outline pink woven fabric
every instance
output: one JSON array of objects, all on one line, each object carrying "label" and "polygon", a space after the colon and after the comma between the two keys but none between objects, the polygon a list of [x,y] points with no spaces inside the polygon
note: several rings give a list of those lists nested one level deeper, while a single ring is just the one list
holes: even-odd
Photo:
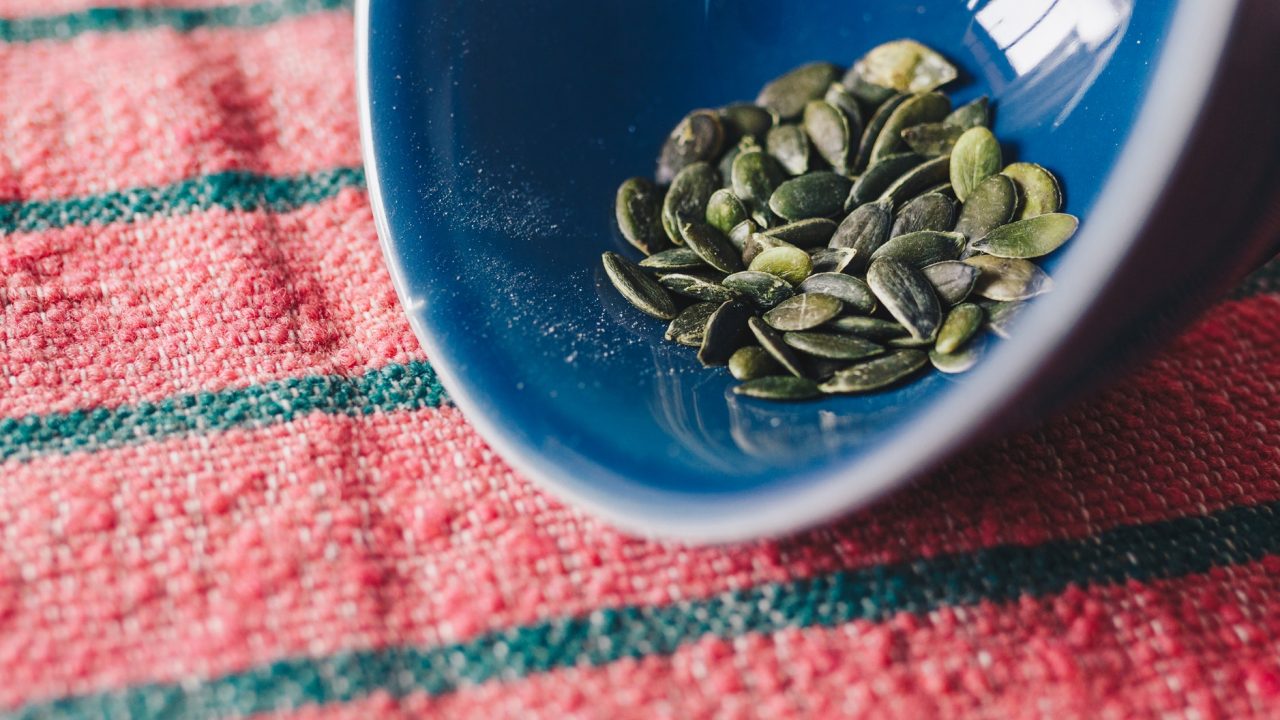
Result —
[{"label": "pink woven fabric", "polygon": [[[1120,387],[1018,435],[962,456],[931,477],[844,522],[787,540],[698,549],[628,538],[554,501],[511,472],[440,393],[393,296],[362,187],[337,177],[358,177],[350,12],[338,2],[133,2],[117,8],[266,6],[269,20],[203,20],[189,27],[79,16],[77,35],[0,43],[0,375],[0,716],[25,717],[221,717],[250,714],[305,718],[1191,717],[1276,717],[1280,688],[1280,295],[1263,291],[1223,303]],[[85,0],[0,1],[0,17],[17,18],[84,11]],[[287,208],[252,203],[263,182],[292,188]]]}]

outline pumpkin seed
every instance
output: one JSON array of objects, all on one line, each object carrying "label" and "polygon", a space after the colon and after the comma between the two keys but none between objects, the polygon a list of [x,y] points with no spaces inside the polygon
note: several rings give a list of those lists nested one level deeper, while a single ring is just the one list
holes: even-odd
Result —
[{"label": "pumpkin seed", "polygon": [[838,227],[829,244],[833,248],[848,248],[854,252],[854,257],[847,271],[860,272],[864,270],[872,253],[888,240],[892,221],[890,209],[887,205],[880,203],[868,203],[853,211]]},{"label": "pumpkin seed", "polygon": [[748,238],[759,231],[759,227],[753,220],[747,219],[736,225],[726,234],[732,245],[740,252],[744,251]]},{"label": "pumpkin seed", "polygon": [[791,297],[795,293],[791,284],[772,274],[756,271],[744,271],[727,276],[721,283],[724,287],[739,294],[759,308],[766,310]]},{"label": "pumpkin seed", "polygon": [[983,300],[977,303],[984,311],[986,315],[987,327],[996,335],[1006,340],[1011,338],[1011,329],[1016,323],[1021,314],[1025,310],[1027,303],[1022,301],[1011,301],[1007,302]]},{"label": "pumpkin seed", "polygon": [[898,107],[886,121],[872,147],[868,163],[873,164],[887,156],[907,149],[901,133],[904,129],[923,123],[941,121],[951,110],[950,100],[942,93],[930,92],[912,96]]},{"label": "pumpkin seed", "polygon": [[927,157],[932,157],[951,154],[956,142],[966,129],[942,122],[933,122],[920,124],[903,129],[901,135],[903,142],[914,152]]},{"label": "pumpkin seed", "polygon": [[689,306],[680,312],[670,323],[664,336],[666,340],[693,347],[700,347],[703,341],[707,322],[714,312],[720,307],[721,303],[709,302],[701,302]]},{"label": "pumpkin seed", "polygon": [[906,93],[892,96],[884,101],[865,124],[860,140],[852,171],[860,172],[871,164],[870,159],[874,145],[885,125],[898,107],[912,97]]},{"label": "pumpkin seed", "polygon": [[920,339],[909,336],[890,339],[885,344],[889,347],[895,348],[918,349],[923,349],[932,347],[935,342],[931,339],[926,338]]},{"label": "pumpkin seed", "polygon": [[982,125],[968,129],[957,141],[950,157],[950,179],[958,199],[964,203],[969,195],[982,181],[999,172],[1002,165],[1001,149],[998,141],[990,130]]},{"label": "pumpkin seed", "polygon": [[974,290],[979,296],[996,301],[1006,301],[1025,300],[1051,291],[1053,286],[1052,278],[1033,263],[1027,260],[1014,258],[1002,258],[989,255],[978,255],[964,261],[979,271],[979,276]]},{"label": "pumpkin seed", "polygon": [[772,128],[767,134],[766,149],[791,176],[802,175],[810,170],[810,162],[811,150],[809,138],[800,126],[792,124],[784,124]]},{"label": "pumpkin seed", "polygon": [[737,293],[716,282],[701,276],[681,273],[670,273],[659,278],[659,283],[672,292],[706,302],[722,303],[735,298]]},{"label": "pumpkin seed", "polygon": [[899,211],[891,233],[891,237],[903,235],[926,230],[943,232],[952,230],[955,220],[955,203],[949,198],[939,193],[927,193],[918,196],[905,204]]},{"label": "pumpkin seed", "polygon": [[974,367],[982,355],[975,346],[971,345],[949,354],[944,354],[934,350],[929,352],[929,359],[931,363],[938,371],[948,374],[958,374],[966,372]]},{"label": "pumpkin seed", "polygon": [[749,265],[760,254],[766,250],[779,247],[794,247],[789,243],[773,236],[761,233],[755,233],[748,238],[743,250],[742,255],[743,261]]},{"label": "pumpkin seed", "polygon": [[706,209],[710,198],[720,187],[720,179],[718,173],[714,167],[704,162],[696,162],[683,168],[672,182],[663,203],[662,215],[664,227],[673,243],[684,244],[679,231],[681,223],[704,220],[706,216]]},{"label": "pumpkin seed", "polygon": [[758,225],[765,227],[772,225],[773,215],[768,206],[769,200],[775,190],[787,177],[785,171],[774,157],[760,150],[743,151],[734,161],[732,169],[732,185],[734,193],[745,205]]},{"label": "pumpkin seed", "polygon": [[850,335],[815,332],[786,332],[783,336],[784,341],[794,349],[812,356],[838,360],[855,360],[883,353],[882,347],[865,339]]},{"label": "pumpkin seed", "polygon": [[875,259],[867,270],[867,283],[884,308],[917,339],[931,339],[935,337],[941,322],[941,308],[933,288],[919,271],[910,266],[893,259]]},{"label": "pumpkin seed", "polygon": [[825,218],[810,218],[769,229],[764,234],[787,242],[800,248],[811,248],[825,246],[830,240],[838,227],[835,221]]},{"label": "pumpkin seed", "polygon": [[815,100],[806,105],[803,116],[803,126],[811,145],[824,160],[838,173],[846,173],[854,158],[852,155],[856,148],[853,144],[852,124],[843,111],[824,100]]},{"label": "pumpkin seed", "polygon": [[969,296],[978,280],[979,274],[978,269],[959,261],[946,261],[925,266],[921,272],[934,288],[939,299],[944,305],[951,306],[960,303]]},{"label": "pumpkin seed", "polygon": [[972,240],[980,239],[996,228],[1012,220],[1018,206],[1018,196],[1015,184],[1007,177],[999,173],[986,179],[975,188],[963,206],[954,229]]},{"label": "pumpkin seed", "polygon": [[974,303],[962,303],[951,309],[938,332],[935,348],[940,354],[949,354],[953,353],[964,345],[975,335],[981,326],[984,319],[983,309]]},{"label": "pumpkin seed", "polygon": [[699,361],[705,366],[725,365],[734,352],[745,344],[749,338],[747,331],[747,321],[754,317],[754,312],[746,303],[736,300],[722,303],[711,315],[706,322],[704,337],[698,355]]},{"label": "pumpkin seed", "polygon": [[748,212],[743,204],[731,190],[721,188],[713,193],[708,201],[705,217],[707,223],[721,232],[727,234],[737,225],[748,219]]},{"label": "pumpkin seed", "polygon": [[762,143],[768,130],[775,125],[776,119],[772,113],[764,108],[748,103],[736,103],[724,107],[719,110],[720,120],[725,132],[725,147],[730,146],[745,137],[750,137]]},{"label": "pumpkin seed", "polygon": [[846,310],[864,314],[872,314],[877,306],[875,297],[865,282],[852,276],[833,272],[811,274],[796,288],[799,292],[809,294],[820,294],[834,297],[842,302]]},{"label": "pumpkin seed", "polygon": [[791,297],[765,313],[762,317],[772,328],[783,331],[796,331],[812,329],[836,317],[843,309],[843,303],[835,297],[817,293],[806,293]]},{"label": "pumpkin seed", "polygon": [[1072,215],[1057,213],[1049,213],[1014,222],[994,229],[984,237],[972,244],[974,250],[1004,258],[1033,258],[1046,255],[1057,249],[1075,233],[1079,224],[1078,219]]},{"label": "pumpkin seed", "polygon": [[847,212],[859,206],[873,201],[897,181],[913,169],[925,162],[925,157],[913,153],[903,153],[883,158],[864,172],[853,186],[844,207]]},{"label": "pumpkin seed", "polygon": [[759,399],[782,401],[797,401],[811,399],[818,397],[822,394],[815,383],[811,380],[802,377],[782,376],[770,376],[753,379],[734,387],[733,393]]},{"label": "pumpkin seed", "polygon": [[670,242],[663,232],[660,220],[662,193],[655,184],[644,178],[634,177],[624,181],[617,191],[615,203],[615,216],[618,227],[625,239],[633,246],[646,255],[670,247]]},{"label": "pumpkin seed", "polygon": [[853,250],[846,248],[816,248],[809,251],[812,261],[812,270],[813,274],[824,273],[844,273],[852,263],[855,258],[856,254]]},{"label": "pumpkin seed", "polygon": [[930,231],[925,230],[892,238],[870,255],[871,262],[881,258],[892,259],[917,268],[921,268],[944,261],[957,259],[965,244],[965,237],[958,233]]},{"label": "pumpkin seed", "polygon": [[672,272],[705,269],[706,265],[699,255],[687,248],[681,247],[666,250],[656,253],[640,261],[639,266],[658,272]]},{"label": "pumpkin seed", "polygon": [[695,110],[689,114],[672,130],[662,148],[657,167],[656,177],[660,184],[668,184],[686,167],[697,162],[705,162],[718,158],[724,145],[725,133],[718,114],[711,110]]},{"label": "pumpkin seed", "polygon": [[776,374],[782,368],[765,349],[757,345],[749,345],[738,349],[730,358],[728,362],[729,371],[734,378],[740,381],[746,381]]},{"label": "pumpkin seed", "polygon": [[639,310],[656,318],[666,320],[674,319],[677,314],[676,303],[663,287],[638,265],[613,252],[604,252],[601,258],[607,275],[614,286],[627,301]]},{"label": "pumpkin seed", "polygon": [[826,327],[831,330],[855,335],[875,341],[886,341],[907,336],[908,330],[896,322],[879,318],[856,316],[843,316],[831,321]]},{"label": "pumpkin seed", "polygon": [[748,327],[761,347],[767,351],[773,359],[777,362],[788,372],[797,377],[804,377],[805,373],[799,360],[785,343],[781,334],[771,328],[760,317],[753,317],[748,320]]},{"label": "pumpkin seed", "polygon": [[764,272],[777,276],[793,285],[800,284],[812,271],[812,260],[803,250],[790,246],[769,248],[758,255],[750,262],[749,270]]},{"label": "pumpkin seed", "polygon": [[1023,202],[1017,219],[1026,219],[1046,214],[1056,213],[1060,210],[1062,202],[1062,194],[1060,186],[1054,175],[1041,166],[1033,163],[1020,162],[1009,165],[1000,173],[1010,178],[1017,186]]},{"label": "pumpkin seed", "polygon": [[778,186],[769,201],[769,207],[775,214],[784,219],[794,221],[818,217],[830,217],[840,213],[852,184],[848,177],[832,172],[813,172],[787,181]]},{"label": "pumpkin seed", "polygon": [[695,252],[709,266],[726,273],[738,272],[745,269],[740,255],[728,240],[720,231],[705,223],[695,222],[681,225],[681,234],[687,247]]},{"label": "pumpkin seed", "polygon": [[949,126],[960,129],[961,131],[980,126],[990,127],[990,101],[985,95],[956,109],[944,118],[943,123]]},{"label": "pumpkin seed", "polygon": [[[828,103],[842,112],[848,123],[849,141],[851,146],[850,153],[856,153],[858,143],[862,135],[863,115],[858,99],[854,93],[841,83],[837,82],[830,85],[823,99]],[[853,159],[851,155],[848,159],[851,163]]]},{"label": "pumpkin seed", "polygon": [[850,68],[843,77],[841,84],[858,100],[863,118],[873,115],[882,104],[899,94],[895,89],[876,85],[865,80],[857,73],[855,68]]},{"label": "pumpkin seed", "polygon": [[840,78],[840,69],[829,63],[817,62],[798,67],[771,81],[763,87],[756,99],[755,104],[771,111],[783,121],[799,117],[808,101],[823,97],[830,84]]},{"label": "pumpkin seed", "polygon": [[882,193],[879,200],[887,202],[894,207],[938,185],[947,181],[950,161],[948,156],[941,156],[918,165],[900,177]]},{"label": "pumpkin seed", "polygon": [[928,364],[928,355],[922,351],[910,349],[899,349],[855,365],[838,372],[829,380],[818,386],[821,391],[828,394],[849,394],[870,392],[889,387],[914,374]]},{"label": "pumpkin seed", "polygon": [[903,39],[882,44],[871,50],[854,65],[853,69],[862,80],[873,84],[894,89],[900,92],[920,93],[933,90],[956,79],[959,71],[940,54],[915,40]]}]

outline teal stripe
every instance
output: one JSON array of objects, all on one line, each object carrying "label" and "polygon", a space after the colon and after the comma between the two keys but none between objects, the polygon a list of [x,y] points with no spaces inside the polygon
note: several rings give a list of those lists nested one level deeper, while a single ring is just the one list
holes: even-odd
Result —
[{"label": "teal stripe", "polygon": [[332,376],[310,376],[215,392],[179,395],[157,402],[0,420],[0,460],[25,459],[44,453],[83,451],[156,440],[179,435],[285,423],[313,412],[334,415],[364,415],[381,411],[412,410],[440,405],[444,393],[435,373],[425,361],[386,366],[356,377]]},{"label": "teal stripe", "polygon": [[1122,527],[1090,538],[1049,542],[1031,547],[1005,546],[968,553],[827,574],[815,578],[763,586],[669,606],[633,606],[519,626],[462,643],[426,648],[406,647],[285,660],[198,682],[145,684],[113,692],[73,696],[27,706],[2,717],[26,720],[41,718],[218,718],[356,700],[381,690],[397,697],[417,692],[440,696],[463,686],[520,677],[581,665],[597,666],[623,659],[668,655],[706,636],[732,638],[751,633],[770,633],[789,628],[832,627],[855,621],[882,622],[900,613],[924,614],[945,606],[968,606],[983,602],[1007,603],[1021,597],[1054,596],[1070,586],[1103,586],[1168,579],[1254,561],[1280,552],[1280,502],[1226,510],[1213,515]]},{"label": "teal stripe", "polygon": [[242,5],[187,8],[131,7],[98,7],[75,12],[53,15],[0,19],[0,42],[23,43],[45,40],[65,40],[87,33],[125,32],[163,27],[185,32],[207,27],[247,28],[264,26],[284,19],[322,11],[350,10],[353,0],[264,0],[260,2]]},{"label": "teal stripe", "polygon": [[192,178],[161,186],[145,187],[61,199],[22,201],[0,203],[0,233],[35,232],[71,226],[129,222],[155,216],[171,216],[218,208],[234,211],[265,211],[286,212],[330,199],[345,188],[364,188],[364,173],[361,167],[342,167],[333,169],[288,176],[268,176],[238,171],[229,171]]}]

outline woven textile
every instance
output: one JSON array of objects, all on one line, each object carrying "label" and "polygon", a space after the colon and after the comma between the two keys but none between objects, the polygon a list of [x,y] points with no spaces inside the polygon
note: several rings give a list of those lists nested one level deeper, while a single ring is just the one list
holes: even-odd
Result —
[{"label": "woven textile", "polygon": [[749,718],[753,717],[1226,718],[1280,717],[1280,267],[1263,271],[1117,388],[1024,432],[968,454],[869,511],[791,539],[699,550],[627,538],[541,494],[496,457],[444,396],[397,305],[379,250],[359,164],[350,3],[340,0],[121,2],[106,10],[82,0],[0,0],[0,464],[0,718],[223,717],[259,714],[296,718]]}]

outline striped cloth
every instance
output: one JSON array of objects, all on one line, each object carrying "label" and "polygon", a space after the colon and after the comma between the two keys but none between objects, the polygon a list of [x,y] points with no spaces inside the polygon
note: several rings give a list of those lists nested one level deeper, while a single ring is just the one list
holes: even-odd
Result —
[{"label": "striped cloth", "polygon": [[791,539],[704,550],[627,538],[541,494],[499,460],[446,399],[402,316],[381,261],[359,161],[347,0],[135,0],[95,9],[85,0],[0,0],[0,374],[0,716],[7,718],[187,717],[396,718],[1104,717],[1248,718],[1280,714],[1280,265],[1261,273],[1117,389],[1025,432],[959,458],[929,479],[844,522]]}]

